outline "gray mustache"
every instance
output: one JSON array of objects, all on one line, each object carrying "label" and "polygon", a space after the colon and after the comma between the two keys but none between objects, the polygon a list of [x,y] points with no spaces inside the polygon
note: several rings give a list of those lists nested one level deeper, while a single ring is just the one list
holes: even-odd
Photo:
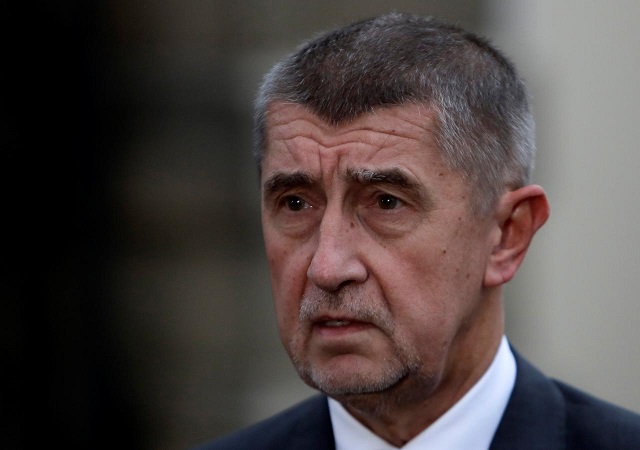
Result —
[{"label": "gray mustache", "polygon": [[392,333],[393,329],[393,319],[384,301],[373,296],[360,286],[347,286],[335,292],[327,292],[314,287],[309,289],[305,292],[300,304],[299,315],[299,320],[303,322],[317,319],[320,314],[330,314],[338,317],[343,316],[358,321],[371,323],[386,332]]}]

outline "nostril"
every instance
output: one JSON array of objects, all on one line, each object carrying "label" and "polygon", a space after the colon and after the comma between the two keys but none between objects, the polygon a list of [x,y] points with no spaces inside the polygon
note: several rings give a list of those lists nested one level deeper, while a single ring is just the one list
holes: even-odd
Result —
[{"label": "nostril", "polygon": [[341,283],[340,284],[336,289],[336,290],[340,290],[345,287],[355,282],[354,280],[346,280]]}]

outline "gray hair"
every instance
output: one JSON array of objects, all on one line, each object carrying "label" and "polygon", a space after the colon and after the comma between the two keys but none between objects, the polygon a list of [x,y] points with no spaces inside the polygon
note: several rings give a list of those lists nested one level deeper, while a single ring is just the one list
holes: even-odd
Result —
[{"label": "gray hair", "polygon": [[529,183],[535,156],[534,122],[526,89],[511,62],[485,40],[450,24],[409,14],[390,13],[322,34],[306,42],[273,67],[265,76],[255,103],[255,155],[259,171],[267,141],[266,116],[269,105],[276,100],[304,105],[331,125],[340,125],[380,107],[413,103],[425,104],[437,113],[435,137],[446,165],[462,173],[475,193],[473,206],[480,212],[488,212],[504,189],[515,189]]}]

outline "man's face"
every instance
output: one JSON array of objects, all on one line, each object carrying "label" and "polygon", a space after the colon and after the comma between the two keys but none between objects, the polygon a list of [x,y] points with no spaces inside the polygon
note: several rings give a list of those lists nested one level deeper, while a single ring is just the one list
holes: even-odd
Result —
[{"label": "man's face", "polygon": [[262,168],[262,221],[280,336],[301,377],[309,384],[335,397],[353,394],[380,393],[418,380],[428,394],[457,377],[470,376],[470,367],[496,347],[487,348],[497,321],[486,312],[490,295],[483,284],[487,259],[497,239],[493,219],[474,216],[469,205],[470,190],[459,173],[448,170],[434,142],[432,112],[415,104],[382,109],[335,128],[298,105],[275,103],[269,108],[267,145]]}]

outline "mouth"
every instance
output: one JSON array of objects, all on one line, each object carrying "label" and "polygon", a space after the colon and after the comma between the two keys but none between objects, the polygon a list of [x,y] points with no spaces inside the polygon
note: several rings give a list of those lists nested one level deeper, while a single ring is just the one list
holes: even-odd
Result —
[{"label": "mouth", "polygon": [[363,324],[368,323],[363,320],[359,318],[350,315],[346,315],[335,313],[329,313],[327,314],[319,314],[313,317],[310,317],[310,322],[315,326],[337,327],[341,327],[348,326],[354,324]]},{"label": "mouth", "polygon": [[373,324],[350,317],[325,317],[327,316],[317,318],[311,321],[314,330],[324,336],[344,336],[366,330],[374,326]]},{"label": "mouth", "polygon": [[343,327],[351,325],[354,322],[350,320],[340,319],[332,319],[328,320],[317,323],[317,325],[323,326],[331,328],[336,328]]}]

